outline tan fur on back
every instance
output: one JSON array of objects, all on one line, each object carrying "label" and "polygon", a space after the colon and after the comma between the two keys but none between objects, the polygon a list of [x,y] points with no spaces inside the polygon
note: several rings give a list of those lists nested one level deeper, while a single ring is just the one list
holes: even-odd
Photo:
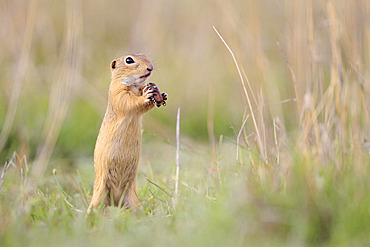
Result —
[{"label": "tan fur on back", "polygon": [[[136,178],[141,147],[142,129],[142,114],[153,108],[153,103],[147,99],[151,96],[142,92],[142,88],[154,67],[144,55],[138,55],[128,55],[114,60],[111,65],[112,76],[109,91],[108,103],[104,119],[99,132],[94,152],[94,168],[96,175],[92,200],[88,210],[89,213],[92,207],[97,208],[103,199],[105,206],[111,205],[111,200],[117,207],[122,197],[122,206],[129,208],[136,206],[139,204],[136,194]],[[129,56],[136,62],[130,65],[125,62]]]}]

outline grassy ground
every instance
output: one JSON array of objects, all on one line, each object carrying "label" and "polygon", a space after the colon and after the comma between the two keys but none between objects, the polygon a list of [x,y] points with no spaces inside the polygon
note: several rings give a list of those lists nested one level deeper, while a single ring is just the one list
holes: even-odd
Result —
[{"label": "grassy ground", "polygon": [[[121,1],[98,2],[70,0],[54,2],[34,1],[1,1],[0,6],[0,22],[4,27],[0,34],[0,164],[4,164],[0,181],[0,246],[100,246],[104,245],[139,246],[370,246],[370,223],[370,128],[369,108],[370,78],[370,5],[366,0],[348,1],[273,1],[177,1],[163,0],[143,2]],[[138,196],[143,204],[137,213],[116,208],[103,209],[86,216],[94,179],[92,159],[95,141],[105,110],[111,60],[124,54],[145,52],[156,67],[151,80],[170,96],[166,108],[154,109],[144,117],[143,147],[138,174]],[[181,107],[180,173],[176,180],[176,112]],[[174,190],[178,181],[178,193]]]},{"label": "grassy ground", "polygon": [[[237,173],[229,161],[220,163],[220,180],[207,167],[209,163],[205,154],[195,154],[190,150],[183,150],[178,200],[175,206],[173,201],[174,191],[174,162],[165,158],[165,154],[156,156],[154,160],[147,159],[138,176],[139,196],[142,202],[142,210],[136,214],[115,208],[109,208],[88,216],[85,212],[87,208],[93,175],[91,169],[81,167],[76,171],[64,172],[57,169],[55,175],[47,174],[43,182],[30,192],[26,192],[19,174],[19,168],[10,167],[1,192],[1,246],[66,246],[94,246],[109,245],[138,246],[148,245],[155,246],[282,246],[322,245],[339,246],[365,246],[369,244],[369,208],[370,202],[369,169],[356,169],[350,159],[344,168],[337,169],[333,163],[324,164],[313,160],[308,156],[295,153],[289,173],[278,167],[259,164],[254,168],[247,166],[239,166]],[[225,143],[220,152],[224,155],[230,155],[234,146]],[[151,142],[145,145],[163,145],[164,150],[174,153],[174,148],[163,143]],[[29,180],[26,172],[23,180],[26,185]],[[364,164],[369,164],[370,159],[367,154]]]}]

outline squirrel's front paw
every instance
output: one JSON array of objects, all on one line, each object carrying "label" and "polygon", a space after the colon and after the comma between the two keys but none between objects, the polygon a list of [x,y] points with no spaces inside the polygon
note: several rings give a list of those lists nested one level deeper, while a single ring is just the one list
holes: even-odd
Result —
[{"label": "squirrel's front paw", "polygon": [[148,83],[144,88],[143,90],[144,94],[147,90],[153,90],[153,93],[152,102],[155,103],[156,106],[159,107],[162,105],[164,105],[165,107],[166,103],[165,100],[167,100],[167,94],[165,93],[161,93],[159,89],[156,85],[157,84],[152,83]]},{"label": "squirrel's front paw", "polygon": [[149,105],[153,103],[154,103],[154,96],[156,91],[155,90],[155,89],[149,87],[145,87],[143,90],[143,95],[145,98],[145,103],[147,103]]},{"label": "squirrel's front paw", "polygon": [[[167,98],[168,95],[164,92],[162,92],[161,95],[163,100],[162,105],[165,106],[166,106],[166,102]],[[158,104],[157,106],[159,107]]]}]

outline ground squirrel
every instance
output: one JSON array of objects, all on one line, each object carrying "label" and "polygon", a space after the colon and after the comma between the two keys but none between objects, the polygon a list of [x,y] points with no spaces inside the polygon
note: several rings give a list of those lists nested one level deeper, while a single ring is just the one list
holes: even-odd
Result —
[{"label": "ground squirrel", "polygon": [[153,83],[146,84],[148,78],[151,74],[154,68],[152,63],[147,59],[145,55],[140,54],[136,55],[129,55],[113,60],[111,64],[111,70],[112,74],[107,107],[106,112],[99,133],[94,152],[94,168],[96,176],[95,180],[92,200],[88,209],[88,214],[92,207],[97,208],[103,199],[105,207],[111,205],[111,201],[116,206],[120,205],[130,208],[139,205],[139,201],[136,195],[136,178],[140,152],[141,148],[142,130],[142,115],[154,107],[154,105],[160,106],[165,104],[168,96],[164,93],[160,93],[158,87]]}]

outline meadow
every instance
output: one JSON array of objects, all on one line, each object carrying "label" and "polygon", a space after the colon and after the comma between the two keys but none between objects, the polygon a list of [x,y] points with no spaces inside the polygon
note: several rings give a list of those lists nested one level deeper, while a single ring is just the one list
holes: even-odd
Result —
[{"label": "meadow", "polygon": [[[152,0],[148,1],[95,1],[79,0],[47,1],[37,0],[21,1],[1,0],[0,5],[0,213],[0,246],[304,246],[370,246],[370,97],[370,2],[365,0],[329,0],[195,1]],[[137,213],[113,207],[86,214],[94,183],[93,153],[95,142],[105,111],[110,80],[110,61],[129,53],[144,53],[153,62],[155,69],[150,79],[168,94],[167,106],[154,109],[144,116],[142,149],[137,180],[140,208]],[[179,124],[179,144],[175,127]]]}]

